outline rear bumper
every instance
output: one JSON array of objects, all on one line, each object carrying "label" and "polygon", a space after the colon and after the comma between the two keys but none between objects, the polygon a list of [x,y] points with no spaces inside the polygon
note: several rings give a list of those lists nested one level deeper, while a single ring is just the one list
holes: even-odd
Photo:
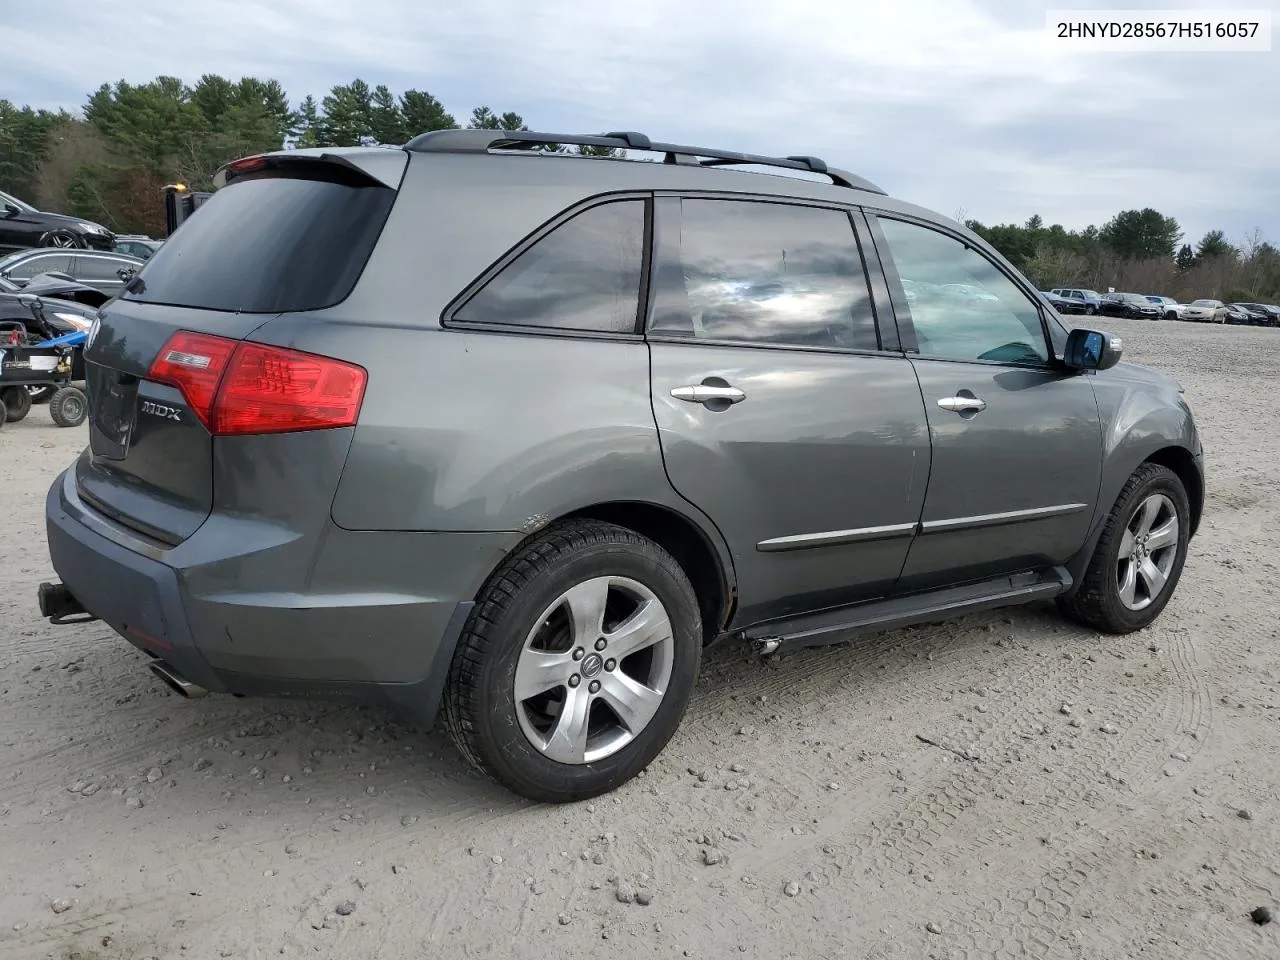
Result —
[{"label": "rear bumper", "polygon": [[435,715],[454,649],[482,581],[519,538],[518,534],[353,533],[328,525],[320,535],[291,535],[272,525],[213,514],[197,532],[175,548],[144,539],[100,515],[79,498],[71,469],[56,479],[46,499],[46,536],[54,569],[80,605],[140,649],[173,665],[185,678],[209,691],[248,695],[340,698],[394,705],[410,713],[418,724],[429,727]]}]

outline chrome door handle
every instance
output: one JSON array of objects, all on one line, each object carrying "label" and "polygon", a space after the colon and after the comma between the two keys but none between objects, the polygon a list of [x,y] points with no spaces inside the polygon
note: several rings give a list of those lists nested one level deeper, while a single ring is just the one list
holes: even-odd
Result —
[{"label": "chrome door handle", "polygon": [[938,406],[942,409],[957,413],[972,412],[979,412],[985,409],[987,405],[985,401],[977,397],[955,396],[942,398],[937,401]]},{"label": "chrome door handle", "polygon": [[720,400],[732,403],[737,403],[746,399],[746,394],[740,389],[729,386],[716,386],[703,384],[674,387],[670,392],[672,397],[689,402],[698,403]]}]

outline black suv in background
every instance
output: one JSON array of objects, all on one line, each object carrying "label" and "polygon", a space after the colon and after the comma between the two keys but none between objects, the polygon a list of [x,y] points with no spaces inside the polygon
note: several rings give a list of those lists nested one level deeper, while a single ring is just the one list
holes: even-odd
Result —
[{"label": "black suv in background", "polygon": [[1136,319],[1146,319],[1157,320],[1161,318],[1162,307],[1150,301],[1145,296],[1134,293],[1108,293],[1101,298],[1100,313],[1105,316],[1115,316]]},{"label": "black suv in background", "polygon": [[0,253],[34,247],[90,248],[109,251],[114,248],[115,238],[111,231],[100,224],[74,217],[40,211],[12,195],[0,193]]}]

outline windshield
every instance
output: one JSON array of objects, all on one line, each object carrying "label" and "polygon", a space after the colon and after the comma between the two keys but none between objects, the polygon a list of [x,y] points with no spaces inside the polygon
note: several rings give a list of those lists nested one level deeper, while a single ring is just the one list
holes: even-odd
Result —
[{"label": "windshield", "polygon": [[10,204],[16,207],[21,211],[28,213],[32,213],[39,212],[35,208],[13,196],[6,193],[0,192],[0,202]]},{"label": "windshield", "polygon": [[1196,307],[1214,307],[1217,305],[1215,301],[1209,300],[1196,300],[1190,305]]}]

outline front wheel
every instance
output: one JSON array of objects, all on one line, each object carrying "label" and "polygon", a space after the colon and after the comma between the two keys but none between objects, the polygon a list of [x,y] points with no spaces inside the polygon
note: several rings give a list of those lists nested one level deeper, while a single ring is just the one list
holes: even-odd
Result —
[{"label": "front wheel", "polygon": [[1084,311],[1086,315],[1091,316],[1097,314],[1097,309],[1091,305],[1087,305]]},{"label": "front wheel", "polygon": [[1190,535],[1191,512],[1184,484],[1174,472],[1158,464],[1146,463],[1130,477],[1112,509],[1078,592],[1062,604],[1069,615],[1103,632],[1122,634],[1142,629],[1154,621],[1171,598],[1183,569]]},{"label": "front wheel", "polygon": [[53,247],[71,249],[78,249],[87,246],[79,236],[66,231],[52,231],[42,236],[39,245],[43,247]]},{"label": "front wheel", "polygon": [[701,656],[701,621],[696,597],[684,571],[665,550],[629,529],[594,521],[578,521],[555,526],[530,540],[503,563],[484,587],[455,653],[445,696],[445,720],[458,748],[473,765],[529,800],[568,803],[609,792],[636,775],[663,749],[679,725],[691,695]]}]

